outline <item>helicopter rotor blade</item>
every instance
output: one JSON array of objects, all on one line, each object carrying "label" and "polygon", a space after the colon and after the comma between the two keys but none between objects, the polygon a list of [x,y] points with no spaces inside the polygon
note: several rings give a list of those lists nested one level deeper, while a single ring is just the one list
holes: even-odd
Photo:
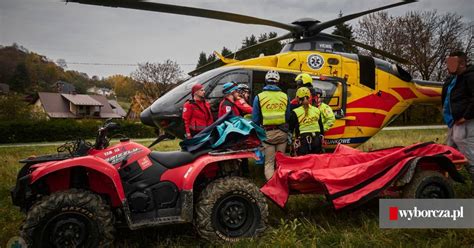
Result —
[{"label": "helicopter rotor blade", "polygon": [[112,7],[116,7],[133,9],[167,13],[190,16],[200,17],[220,20],[239,23],[248,24],[272,26],[273,27],[285,29],[292,32],[302,31],[302,28],[296,25],[282,23],[270,20],[264,19],[238,14],[227,12],[206,9],[183,6],[159,3],[151,2],[147,2],[140,0],[62,0],[68,2],[73,2],[83,4],[103,6]]},{"label": "helicopter rotor blade", "polygon": [[328,21],[320,23],[317,23],[309,27],[308,31],[312,33],[313,35],[318,33],[325,29],[345,22],[359,17],[365,15],[375,12],[390,8],[415,2],[417,2],[417,0],[402,0],[404,1],[400,2],[383,6],[378,8],[368,10],[361,12],[348,15],[344,16]]},{"label": "helicopter rotor blade", "polygon": [[372,52],[383,56],[387,58],[389,58],[402,64],[410,64],[411,62],[405,59],[385,51],[366,44],[351,40],[350,40],[345,37],[337,35],[328,34],[324,33],[324,35],[341,41],[345,43],[360,47],[368,50]]},{"label": "helicopter rotor blade", "polygon": [[[248,47],[244,48],[226,56],[224,57],[228,58],[232,58],[247,52],[251,52],[268,45],[282,40],[293,38],[293,35],[290,31],[290,33],[270,39],[264,41]],[[214,61],[200,67],[188,73],[191,76],[199,74],[212,68],[220,66],[224,64],[220,59]]]}]

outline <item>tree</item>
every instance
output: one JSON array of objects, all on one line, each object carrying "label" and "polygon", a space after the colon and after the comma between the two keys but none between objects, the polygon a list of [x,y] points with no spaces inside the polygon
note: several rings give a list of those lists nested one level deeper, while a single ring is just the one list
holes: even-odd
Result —
[{"label": "tree", "polygon": [[199,55],[198,64],[197,62],[196,68],[200,68],[202,66],[206,65],[208,62],[206,53],[202,51]]},{"label": "tree", "polygon": [[[353,30],[352,26],[349,25],[345,23],[340,23],[335,26],[335,30],[332,33],[332,34],[342,36],[352,41],[354,40]],[[358,49],[350,44],[344,44],[344,47],[345,51],[352,53],[358,53]],[[343,14],[341,10],[338,16],[342,18]]]},{"label": "tree", "polygon": [[[397,17],[390,16],[385,12],[380,12],[366,16],[359,22],[359,26],[356,32],[358,39],[363,42],[407,59],[412,62],[404,67],[416,78],[421,78],[427,80],[431,80],[442,81],[447,74],[444,62],[445,58],[451,51],[463,49],[469,53],[473,48],[472,41],[472,24],[463,23],[460,15],[449,13],[440,15],[435,11],[416,12],[412,11],[403,16]],[[440,102],[437,106],[411,106],[408,110],[404,112],[400,121],[404,124],[422,124],[419,117],[423,117],[425,122],[435,119],[440,120]],[[439,117],[426,120],[425,116]]]},{"label": "tree", "polygon": [[[257,49],[240,53],[236,57],[236,59],[241,60],[257,57],[261,54],[270,55],[276,54],[280,52],[283,46],[280,42],[273,42]],[[260,34],[258,38],[254,35],[246,37],[242,40],[242,45],[240,50],[251,46],[264,41],[277,37],[277,33],[272,32]],[[199,68],[218,59],[216,57],[213,53],[206,57],[206,52],[201,52],[199,56],[198,62],[196,68]],[[232,54],[232,51],[225,47],[223,47],[221,53],[225,58]],[[206,70],[210,70],[218,67],[223,65],[223,63],[218,63],[206,69]]]},{"label": "tree", "polygon": [[232,51],[225,47],[223,47],[221,51],[221,54],[225,57],[233,53],[232,52]]},{"label": "tree", "polygon": [[390,16],[385,12],[380,12],[366,16],[359,23],[359,27],[356,32],[359,40],[363,42],[389,52],[408,59],[413,63],[407,66],[408,71],[412,73],[415,77],[420,77],[426,80],[441,80],[446,76],[446,72],[444,64],[444,59],[451,51],[462,49],[468,52],[472,51],[472,33],[468,32],[472,30],[473,24],[467,24],[462,22],[462,17],[456,14],[448,13],[441,15],[434,11],[428,11],[422,12],[412,11],[401,17],[394,17]]},{"label": "tree", "polygon": [[31,118],[31,107],[20,96],[15,94],[4,96],[0,96],[0,120],[23,120]]},{"label": "tree", "polygon": [[217,58],[215,54],[213,53],[209,54],[209,55],[207,59],[208,64],[209,63],[214,61],[218,59]]},{"label": "tree", "polygon": [[147,62],[143,64],[139,64],[137,70],[131,73],[131,78],[141,84],[141,89],[140,91],[144,96],[147,102],[142,104],[148,104],[145,106],[149,106],[153,101],[157,99],[176,86],[179,81],[182,77],[183,72],[178,64],[174,61],[168,59],[161,63],[151,63]]},{"label": "tree", "polygon": [[[261,54],[268,55],[266,56],[276,54],[280,52],[283,46],[280,42],[275,42],[267,44],[265,46],[252,50],[240,53],[237,57],[237,59],[241,60],[258,57]],[[245,37],[245,38],[242,42],[242,47],[239,49],[243,49],[264,41],[277,37],[277,33],[273,32],[269,32],[271,33],[264,33],[259,35],[258,40],[253,34],[249,37]]]},{"label": "tree", "polygon": [[11,90],[18,92],[25,92],[25,89],[29,86],[30,82],[30,76],[27,68],[25,64],[26,63],[19,63],[16,68],[10,84]]},{"label": "tree", "polygon": [[140,87],[138,83],[134,81],[131,77],[120,75],[114,75],[105,79],[105,80],[111,88],[113,88],[116,96],[129,99],[135,95],[136,91],[138,91]]}]

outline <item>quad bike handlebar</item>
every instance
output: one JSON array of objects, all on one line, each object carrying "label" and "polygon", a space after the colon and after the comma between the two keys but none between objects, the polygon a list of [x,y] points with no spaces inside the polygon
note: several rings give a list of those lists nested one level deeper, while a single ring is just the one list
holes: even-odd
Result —
[{"label": "quad bike handlebar", "polygon": [[104,124],[103,126],[99,127],[94,146],[95,149],[100,150],[105,148],[109,146],[109,141],[110,141],[107,136],[108,132],[111,131],[116,130],[120,128],[119,124],[114,122],[113,123],[111,119],[108,119]]}]

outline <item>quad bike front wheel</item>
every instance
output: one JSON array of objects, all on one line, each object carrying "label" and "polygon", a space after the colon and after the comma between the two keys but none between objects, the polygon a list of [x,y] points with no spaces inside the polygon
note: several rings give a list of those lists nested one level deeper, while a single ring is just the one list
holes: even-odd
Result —
[{"label": "quad bike front wheel", "polygon": [[264,231],[268,214],[268,207],[264,197],[256,185],[246,179],[239,177],[227,177],[218,179],[209,184],[202,192],[196,205],[195,227],[200,236],[208,240],[221,240],[230,242],[234,242],[246,237],[253,237]]},{"label": "quad bike front wheel", "polygon": [[72,190],[54,193],[45,197],[31,208],[21,229],[21,235],[27,243],[29,247],[106,247],[111,245],[114,237],[113,217],[108,205],[97,195],[85,190],[71,189]]},{"label": "quad bike front wheel", "polygon": [[440,172],[431,170],[423,170],[421,171],[417,171],[413,177],[410,183],[405,186],[403,190],[403,198],[409,198],[432,199],[443,199],[454,198],[455,196],[454,190],[450,179],[442,175]]}]

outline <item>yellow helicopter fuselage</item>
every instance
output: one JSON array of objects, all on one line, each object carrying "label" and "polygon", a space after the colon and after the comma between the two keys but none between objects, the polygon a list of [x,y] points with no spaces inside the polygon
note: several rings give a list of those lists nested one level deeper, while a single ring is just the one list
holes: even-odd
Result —
[{"label": "yellow helicopter fuselage", "polygon": [[[385,61],[367,56],[362,56],[353,54],[311,51],[296,51],[269,56],[263,56],[242,61],[230,60],[223,60],[227,66],[235,66],[263,70],[275,70],[294,74],[307,73],[313,77],[313,87],[319,87],[318,83],[322,83],[324,80],[338,78],[343,80],[336,81],[336,90],[324,100],[335,111],[341,111],[334,125],[325,135],[325,148],[332,148],[338,143],[346,144],[355,147],[363,143],[373,136],[397,117],[413,103],[432,103],[440,101],[441,87],[425,86],[415,83],[410,76],[406,77],[405,73],[409,75],[396,65]],[[291,82],[279,82],[283,85]],[[254,96],[260,92],[253,92]]]}]

